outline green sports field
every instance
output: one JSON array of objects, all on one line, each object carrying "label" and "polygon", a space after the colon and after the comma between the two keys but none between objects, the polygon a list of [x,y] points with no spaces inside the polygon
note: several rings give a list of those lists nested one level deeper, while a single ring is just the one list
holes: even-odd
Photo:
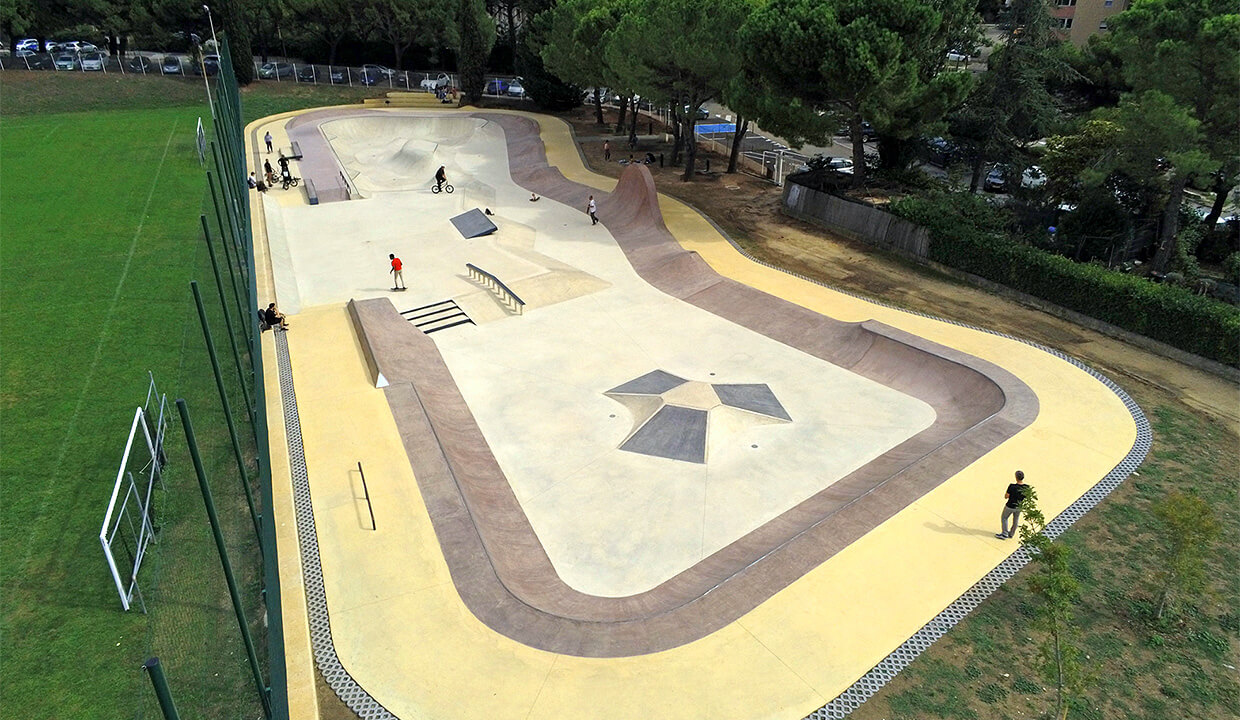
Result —
[{"label": "green sports field", "polygon": [[[139,579],[150,613],[123,612],[97,539],[134,410],[145,399],[149,369],[168,399],[187,398],[259,650],[263,654],[258,552],[188,282],[200,281],[246,450],[252,459],[252,436],[243,416],[239,386],[199,222],[205,206],[205,177],[195,149],[196,122],[211,123],[201,84],[160,78],[112,80],[69,74],[5,72],[0,131],[0,568],[4,604],[0,627],[0,716],[26,719],[159,717],[154,695],[139,665],[150,655],[159,655],[183,718],[254,718],[261,712],[175,408],[169,425],[167,493],[157,496],[159,536]],[[350,99],[351,95],[290,86],[258,97],[249,115]]]}]

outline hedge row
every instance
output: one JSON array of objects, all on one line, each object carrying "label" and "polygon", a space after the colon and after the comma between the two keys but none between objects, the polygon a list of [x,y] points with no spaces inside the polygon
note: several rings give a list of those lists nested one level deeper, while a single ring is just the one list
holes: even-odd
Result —
[{"label": "hedge row", "polygon": [[959,194],[937,193],[926,196],[904,198],[891,206],[894,213],[927,228],[931,236],[930,259],[1004,285],[1170,345],[1228,365],[1240,367],[1240,309],[1172,285],[1154,283],[1143,278],[1072,260],[1010,240],[1001,228],[1005,225],[1002,211],[989,206],[980,198]]}]

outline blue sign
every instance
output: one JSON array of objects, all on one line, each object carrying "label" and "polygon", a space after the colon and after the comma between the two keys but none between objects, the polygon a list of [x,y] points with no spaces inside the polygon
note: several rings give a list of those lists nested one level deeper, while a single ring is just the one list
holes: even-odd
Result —
[{"label": "blue sign", "polygon": [[722,124],[712,124],[706,125],[700,124],[695,126],[695,129],[698,134],[735,133],[736,127],[734,123],[726,123]]}]

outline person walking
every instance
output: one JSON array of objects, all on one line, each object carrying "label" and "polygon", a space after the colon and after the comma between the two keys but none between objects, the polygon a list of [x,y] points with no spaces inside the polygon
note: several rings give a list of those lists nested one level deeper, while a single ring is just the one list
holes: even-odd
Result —
[{"label": "person walking", "polygon": [[587,211],[592,221],[592,225],[597,225],[599,221],[596,214],[597,210],[596,200],[595,202],[593,195],[590,195],[588,200]]},{"label": "person walking", "polygon": [[611,155],[611,149],[609,141],[605,140],[603,144],[603,149],[604,157],[605,161],[609,162]]},{"label": "person walking", "polygon": [[265,176],[268,186],[274,186],[275,180],[273,169],[269,161],[265,159],[264,162],[264,166]]},{"label": "person walking", "polygon": [[[995,538],[1009,539],[1015,536],[1018,527],[1021,510],[1021,504],[1026,496],[1027,487],[1024,483],[1025,474],[1018,469],[1015,473],[1015,483],[1009,484],[1005,496],[1006,501],[1001,518],[1001,532],[996,534]],[[1012,518],[1011,529],[1008,529],[1008,519]]]},{"label": "person walking", "polygon": [[264,137],[266,148],[267,153],[270,154],[273,150],[273,137],[269,131],[267,131]]},{"label": "person walking", "polygon": [[446,181],[446,172],[444,166],[440,166],[435,175],[436,191],[441,190],[443,185]]},{"label": "person walking", "polygon": [[402,290],[406,289],[403,279],[402,272],[402,261],[393,254],[390,254],[391,268],[390,272],[393,276],[394,280],[394,285],[393,290]]}]

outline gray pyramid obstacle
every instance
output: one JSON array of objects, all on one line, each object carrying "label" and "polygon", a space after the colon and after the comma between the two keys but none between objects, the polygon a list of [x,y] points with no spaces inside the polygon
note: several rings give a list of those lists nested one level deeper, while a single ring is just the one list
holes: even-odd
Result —
[{"label": "gray pyramid obstacle", "polygon": [[497,227],[480,209],[475,208],[450,219],[452,223],[465,239],[488,235],[496,231]]}]

